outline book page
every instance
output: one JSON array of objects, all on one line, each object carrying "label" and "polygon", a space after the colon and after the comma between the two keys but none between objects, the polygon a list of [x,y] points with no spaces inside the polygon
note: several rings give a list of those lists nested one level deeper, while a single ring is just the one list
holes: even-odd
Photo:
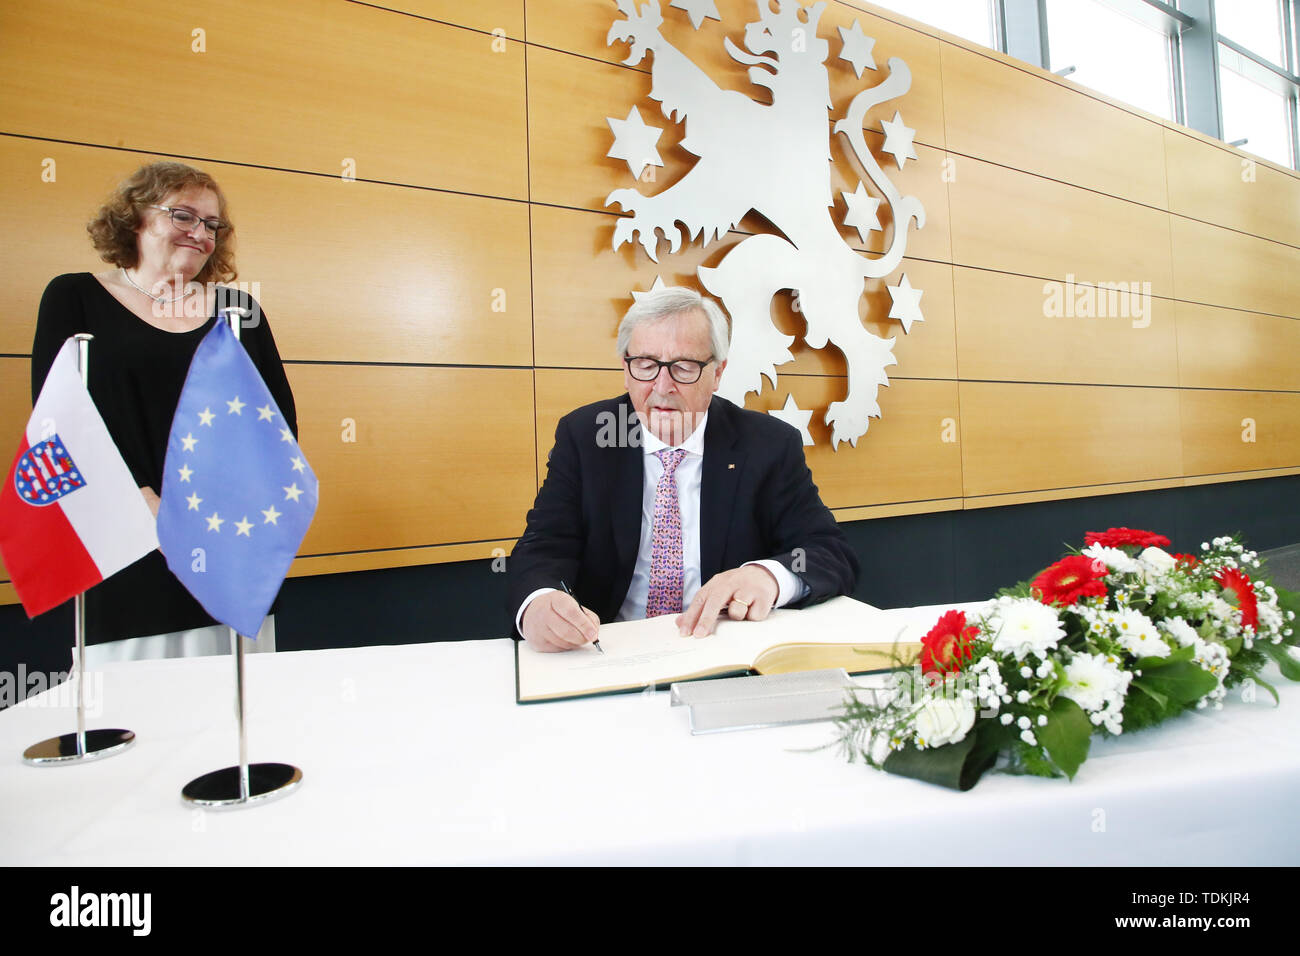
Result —
[{"label": "book page", "polygon": [[839,597],[805,610],[777,609],[763,622],[720,620],[713,635],[706,638],[679,637],[674,615],[602,625],[598,631],[603,654],[592,646],[566,652],[544,653],[521,641],[518,647],[519,700],[542,699],[634,689],[683,679],[748,670],[761,652],[774,645],[799,642],[828,643],[891,642],[895,636],[888,626],[886,613],[849,597]]}]

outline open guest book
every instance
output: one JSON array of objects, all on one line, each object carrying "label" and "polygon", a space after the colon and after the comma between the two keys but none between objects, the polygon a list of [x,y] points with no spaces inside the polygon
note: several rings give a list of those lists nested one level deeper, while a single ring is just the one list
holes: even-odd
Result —
[{"label": "open guest book", "polygon": [[750,674],[773,674],[841,668],[851,674],[885,669],[909,662],[918,654],[920,638],[933,623],[900,622],[897,617],[849,597],[839,597],[807,609],[777,609],[763,622],[720,620],[713,635],[706,638],[679,637],[674,615],[602,625],[598,636],[605,654],[590,646],[566,652],[542,653],[521,640],[516,642],[516,691],[519,704],[636,691],[688,680]]}]

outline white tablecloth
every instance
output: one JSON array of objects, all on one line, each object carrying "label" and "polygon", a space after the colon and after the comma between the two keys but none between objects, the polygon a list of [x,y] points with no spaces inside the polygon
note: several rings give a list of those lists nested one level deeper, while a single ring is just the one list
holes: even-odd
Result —
[{"label": "white tablecloth", "polygon": [[1198,711],[1157,729],[1093,743],[1092,755],[1074,782],[990,774],[965,794],[847,764],[833,749],[808,752],[833,739],[829,723],[692,737],[683,708],[670,708],[667,692],[520,706],[514,700],[512,643],[496,640],[257,655],[247,658],[250,760],[294,763],[304,771],[303,787],[280,801],[232,812],[195,811],[181,802],[179,789],[192,778],[236,762],[232,664],[228,658],[122,663],[102,671],[102,713],[87,726],[129,728],[139,736],[134,748],[119,756],[72,767],[28,768],[19,757],[28,744],[75,728],[75,713],[33,700],[0,713],[0,862],[7,865],[440,864],[1299,864],[1300,688],[1280,680],[1281,708],[1261,688],[1251,703],[1234,691],[1223,711]]}]

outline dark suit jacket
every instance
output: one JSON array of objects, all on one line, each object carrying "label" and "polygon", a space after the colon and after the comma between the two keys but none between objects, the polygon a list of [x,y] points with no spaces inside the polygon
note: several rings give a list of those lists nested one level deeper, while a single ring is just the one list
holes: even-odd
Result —
[{"label": "dark suit jacket", "polygon": [[[627,595],[640,542],[644,459],[639,422],[627,394],[580,408],[559,421],[545,481],[528,516],[526,529],[508,561],[509,607],[512,620],[525,598],[536,589],[567,583],[580,603],[596,612],[603,623],[613,621]],[[753,559],[775,559],[798,575],[810,591],[791,607],[807,606],[853,590],[858,572],[858,560],[833,517],[821,501],[805,461],[799,432],[772,416],[742,409],[716,395],[711,402],[706,428],[700,494],[701,582]]]}]

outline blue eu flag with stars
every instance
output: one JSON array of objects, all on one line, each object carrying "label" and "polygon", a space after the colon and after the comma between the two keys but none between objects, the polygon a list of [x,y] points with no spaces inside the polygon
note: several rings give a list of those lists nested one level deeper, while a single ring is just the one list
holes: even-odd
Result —
[{"label": "blue eu flag with stars", "polygon": [[191,364],[171,426],[157,526],[159,545],[170,569],[214,619],[247,636],[256,636],[313,518],[318,498],[318,482],[263,380],[225,321],[218,321],[199,345]]}]

